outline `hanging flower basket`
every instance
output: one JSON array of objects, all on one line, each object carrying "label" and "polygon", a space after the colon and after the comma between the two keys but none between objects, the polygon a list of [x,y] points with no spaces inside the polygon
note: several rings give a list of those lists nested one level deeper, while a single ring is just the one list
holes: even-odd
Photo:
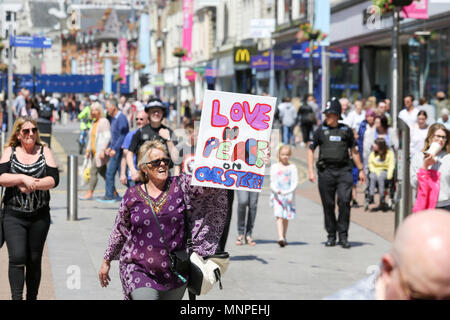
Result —
[{"label": "hanging flower basket", "polygon": [[[416,0],[372,0],[373,4],[379,8],[381,14],[386,14],[390,12],[394,11],[395,7],[399,7],[408,6],[414,1],[418,1]],[[373,9],[372,13],[375,13]]]},{"label": "hanging flower basket", "polygon": [[296,36],[298,42],[303,42],[313,40],[311,41],[316,41],[320,42],[324,40],[328,35],[324,33],[323,33],[319,30],[314,30],[310,24],[306,23],[299,26],[300,29]]},{"label": "hanging flower basket", "polygon": [[412,37],[422,45],[426,44],[429,40],[438,40],[439,38],[439,34],[435,31],[431,31],[429,35],[417,35],[417,34]]},{"label": "hanging flower basket", "polygon": [[115,82],[119,82],[124,80],[124,79],[121,75],[117,74],[115,75],[114,76],[113,81]]},{"label": "hanging flower basket", "polygon": [[180,58],[184,57],[185,55],[186,57],[187,51],[186,49],[177,47],[178,48],[175,48],[173,52],[173,56]]},{"label": "hanging flower basket", "polygon": [[133,63],[133,66],[135,70],[140,70],[144,69],[145,65],[141,63],[136,61],[136,62]]}]

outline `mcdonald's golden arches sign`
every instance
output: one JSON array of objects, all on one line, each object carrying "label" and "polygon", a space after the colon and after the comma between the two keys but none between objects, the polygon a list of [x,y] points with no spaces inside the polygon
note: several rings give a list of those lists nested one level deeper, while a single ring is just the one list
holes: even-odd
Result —
[{"label": "mcdonald's golden arches sign", "polygon": [[234,64],[241,65],[250,65],[251,57],[252,54],[254,54],[255,48],[253,47],[235,47],[234,50]]}]

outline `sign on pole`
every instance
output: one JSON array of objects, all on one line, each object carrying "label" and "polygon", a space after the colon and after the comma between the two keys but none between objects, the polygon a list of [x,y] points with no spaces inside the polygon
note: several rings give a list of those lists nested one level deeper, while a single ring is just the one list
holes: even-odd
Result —
[{"label": "sign on pole", "polygon": [[265,165],[263,159],[269,150],[270,142],[270,136],[276,103],[276,97],[261,96],[206,90],[201,118],[193,172],[192,185],[219,188],[260,192],[262,188],[263,182]]},{"label": "sign on pole", "polygon": [[250,22],[250,37],[256,39],[272,38],[271,37],[271,33],[275,31],[275,19],[252,19]]},{"label": "sign on pole", "polygon": [[43,48],[51,48],[52,44],[52,39],[50,38],[42,37],[20,36],[10,36],[10,46],[19,47]]}]

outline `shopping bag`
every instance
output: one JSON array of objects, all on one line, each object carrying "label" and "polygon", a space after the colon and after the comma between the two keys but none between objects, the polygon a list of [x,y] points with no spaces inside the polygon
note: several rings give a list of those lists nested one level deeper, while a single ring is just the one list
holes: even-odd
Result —
[{"label": "shopping bag", "polygon": [[81,178],[82,184],[82,186],[88,184],[90,180],[90,171],[92,164],[92,160],[89,158],[85,157],[83,164],[79,169],[79,174]]}]

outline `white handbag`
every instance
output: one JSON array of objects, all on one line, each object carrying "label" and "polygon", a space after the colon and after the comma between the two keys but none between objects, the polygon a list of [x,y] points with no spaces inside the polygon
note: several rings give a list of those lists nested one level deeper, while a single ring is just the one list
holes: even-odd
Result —
[{"label": "white handbag", "polygon": [[191,294],[198,295],[202,295],[207,294],[218,282],[220,289],[222,289],[221,277],[225,274],[229,264],[229,254],[226,252],[217,253],[213,255],[205,257],[202,257],[193,251],[190,256],[190,272],[189,276],[188,289]]}]

